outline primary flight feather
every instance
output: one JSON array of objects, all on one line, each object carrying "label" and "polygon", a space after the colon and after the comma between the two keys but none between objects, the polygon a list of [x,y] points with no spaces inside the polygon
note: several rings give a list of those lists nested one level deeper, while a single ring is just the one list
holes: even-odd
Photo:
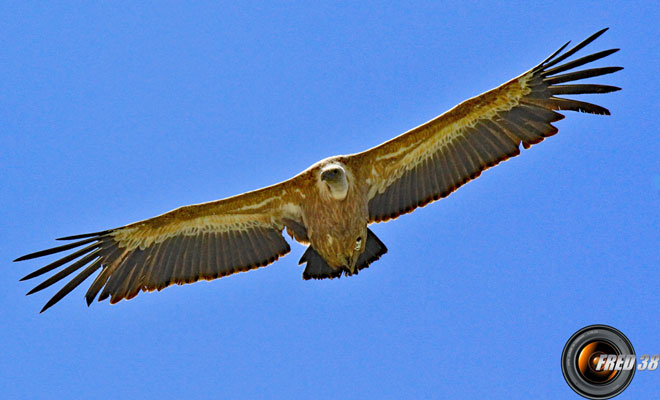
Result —
[{"label": "primary flight feather", "polygon": [[526,149],[558,131],[552,123],[565,117],[555,111],[564,110],[609,115],[609,111],[601,106],[558,96],[613,92],[621,88],[606,85],[569,83],[619,71],[621,66],[573,70],[618,51],[613,48],[560,64],[604,33],[604,28],[564,53],[567,43],[537,66],[498,87],[466,101],[428,122],[378,146],[357,154],[331,157],[317,163],[289,180],[258,190],[217,201],[182,207],[156,217],[117,228],[58,239],[74,242],[19,257],[16,262],[83,247],[27,275],[22,280],[30,279],[63,267],[28,293],[35,293],[77,272],[46,304],[41,311],[45,311],[92,275],[98,272],[85,295],[88,305],[98,296],[98,302],[109,298],[111,303],[133,298],[141,291],[160,290],[171,285],[212,279],[268,265],[290,251],[283,230],[300,243],[309,244],[299,263],[305,265],[303,279],[323,279],[356,274],[385,253],[387,248],[367,227],[370,223],[386,221],[446,196],[468,181],[479,176],[482,171],[520,153],[520,144]]}]

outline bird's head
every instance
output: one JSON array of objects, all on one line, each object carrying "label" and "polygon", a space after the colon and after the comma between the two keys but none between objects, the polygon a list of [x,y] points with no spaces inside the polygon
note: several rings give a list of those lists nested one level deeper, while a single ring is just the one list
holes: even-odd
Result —
[{"label": "bird's head", "polygon": [[330,164],[323,166],[320,171],[320,179],[322,183],[325,183],[332,197],[337,200],[341,200],[345,199],[347,194],[349,185],[344,167],[337,163],[330,163]]}]

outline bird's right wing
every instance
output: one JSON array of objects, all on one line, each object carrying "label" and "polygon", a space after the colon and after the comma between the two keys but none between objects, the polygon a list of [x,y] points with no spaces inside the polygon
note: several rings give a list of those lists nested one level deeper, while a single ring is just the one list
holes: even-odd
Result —
[{"label": "bird's right wing", "polygon": [[290,180],[265,188],[218,201],[182,207],[156,217],[117,228],[95,233],[65,237],[59,240],[77,240],[72,243],[22,256],[15,261],[26,260],[85,246],[81,249],[59,259],[26,276],[22,280],[34,278],[72,262],[33,289],[30,294],[46,288],[79,270],[86,267],[58,291],[44,307],[42,312],[54,304],[94,273],[102,269],[87,291],[86,298],[88,306],[100,291],[99,302],[109,297],[111,303],[134,297],[141,291],[160,290],[173,284],[191,283],[202,279],[209,280],[267,265],[291,250],[282,233],[284,226],[304,234],[304,228],[300,213],[300,191],[297,187],[305,177],[300,175]]}]

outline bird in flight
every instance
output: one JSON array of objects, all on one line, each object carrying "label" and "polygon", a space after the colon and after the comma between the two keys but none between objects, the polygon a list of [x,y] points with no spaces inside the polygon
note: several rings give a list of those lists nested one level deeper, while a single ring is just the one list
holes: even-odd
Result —
[{"label": "bird in flight", "polygon": [[305,264],[303,279],[320,279],[354,275],[381,257],[388,249],[369,228],[369,224],[390,220],[445,197],[492,166],[520,154],[520,144],[525,149],[558,132],[553,123],[564,118],[560,110],[609,115],[609,111],[601,106],[560,96],[613,92],[621,89],[613,86],[572,82],[620,71],[622,67],[605,67],[574,70],[619,50],[605,50],[570,61],[565,61],[604,33],[603,28],[566,52],[567,43],[535,67],[498,87],[465,101],[426,123],[361,153],[330,157],[318,162],[289,180],[257,190],[220,200],[182,207],[155,217],[113,229],[59,238],[70,243],[18,257],[17,262],[74,249],[79,249],[25,276],[22,280],[31,279],[64,267],[27,293],[38,292],[77,272],[45,305],[41,312],[49,308],[100,269],[85,295],[88,306],[96,298],[114,303],[135,297],[140,291],[158,291],[171,285],[214,279],[268,265],[291,250],[282,232],[308,246],[298,264]]}]

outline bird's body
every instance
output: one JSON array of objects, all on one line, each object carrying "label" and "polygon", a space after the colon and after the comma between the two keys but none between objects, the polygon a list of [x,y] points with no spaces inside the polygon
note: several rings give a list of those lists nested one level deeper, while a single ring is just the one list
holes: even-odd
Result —
[{"label": "bird's body", "polygon": [[267,265],[291,250],[282,234],[285,229],[295,240],[308,246],[299,263],[306,263],[303,279],[323,279],[356,274],[385,253],[388,249],[367,226],[372,223],[386,221],[446,196],[487,169],[520,153],[520,144],[525,149],[556,133],[553,123],[563,118],[556,110],[568,110],[607,115],[609,111],[603,107],[557,96],[562,95],[613,92],[620,88],[605,85],[564,83],[616,72],[621,67],[606,67],[563,73],[614,53],[618,49],[606,50],[558,65],[602,34],[603,29],[561,55],[565,45],[537,66],[500,86],[464,102],[434,119],[380,145],[360,153],[328,158],[317,163],[289,180],[261,189],[218,201],[182,207],[162,215],[114,229],[63,238],[78,241],[21,257],[17,260],[29,259],[84,246],[79,250],[47,265],[22,279],[33,278],[72,262],[28,293],[39,291],[85,267],[48,302],[42,311],[53,305],[91,275],[100,270],[86,294],[88,305],[98,296],[99,301],[108,298],[113,303],[136,296],[141,291],[159,290],[175,283],[179,284],[211,279]]},{"label": "bird's body", "polygon": [[[304,201],[302,209],[302,218],[311,245],[328,264],[332,268],[338,270],[345,268],[349,274],[353,273],[359,256],[365,250],[362,244],[366,241],[369,216],[366,195],[367,188],[359,170],[354,171],[344,163],[343,157],[333,157],[317,164],[312,167],[310,173],[314,189],[309,191],[312,198],[308,201]],[[323,171],[329,168],[333,171],[338,171],[333,179],[323,179]]]}]

